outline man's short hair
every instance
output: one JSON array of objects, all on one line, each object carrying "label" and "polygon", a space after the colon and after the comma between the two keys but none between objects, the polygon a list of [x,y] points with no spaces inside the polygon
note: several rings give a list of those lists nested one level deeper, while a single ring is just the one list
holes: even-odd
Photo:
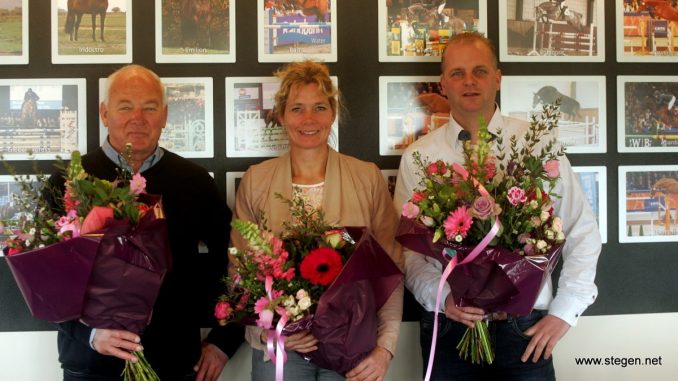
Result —
[{"label": "man's short hair", "polygon": [[135,64],[131,64],[122,67],[114,72],[108,76],[105,82],[104,87],[104,91],[102,103],[107,106],[109,101],[111,84],[114,82],[118,75],[123,72],[129,70],[135,70],[142,71],[146,73],[150,76],[152,80],[156,81],[160,88],[162,93],[162,105],[163,107],[167,105],[167,93],[164,85],[160,77],[156,73],[149,69],[141,65]]},{"label": "man's short hair", "polygon": [[486,37],[482,34],[478,32],[464,32],[455,35],[449,39],[444,48],[442,53],[441,62],[441,71],[444,71],[445,58],[445,54],[447,50],[451,45],[466,44],[471,44],[477,42],[479,42],[487,47],[491,54],[495,69],[499,68],[498,67],[498,60],[495,48],[492,42]]}]

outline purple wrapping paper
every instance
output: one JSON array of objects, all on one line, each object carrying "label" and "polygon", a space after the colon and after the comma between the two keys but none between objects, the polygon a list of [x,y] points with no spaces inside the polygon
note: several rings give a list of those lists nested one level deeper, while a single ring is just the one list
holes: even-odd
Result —
[{"label": "purple wrapping paper", "polygon": [[[488,312],[503,312],[519,315],[526,315],[530,313],[544,283],[555,267],[561,255],[563,244],[556,246],[544,255],[534,256],[523,256],[499,247],[488,247],[472,262],[466,265],[457,266],[447,279],[457,304],[461,306],[476,306]],[[445,268],[450,260],[442,254],[445,248],[455,250],[461,262],[475,247],[452,244],[442,239],[435,243],[432,242],[432,230],[413,219],[401,217],[396,238],[403,246],[422,254],[437,259]]]},{"label": "purple wrapping paper", "polygon": [[[344,374],[352,369],[376,347],[378,318],[376,313],[385,303],[402,280],[402,272],[369,231],[366,227],[345,227],[349,234],[356,242],[356,248],[337,277],[320,298],[315,313],[310,323],[305,319],[287,325],[283,333],[287,335],[309,328],[318,341],[318,350],[303,355],[320,367]],[[293,324],[295,329],[290,329]]]},{"label": "purple wrapping paper", "polygon": [[103,236],[95,237],[80,237],[52,245],[46,248],[9,256],[7,260],[31,312],[35,317],[54,322],[61,322],[78,318],[91,327],[123,329],[138,333],[148,324],[164,276],[171,266],[171,259],[167,238],[167,228],[159,196],[143,195],[142,201],[152,207],[134,227],[125,220],[115,220],[101,232]]}]

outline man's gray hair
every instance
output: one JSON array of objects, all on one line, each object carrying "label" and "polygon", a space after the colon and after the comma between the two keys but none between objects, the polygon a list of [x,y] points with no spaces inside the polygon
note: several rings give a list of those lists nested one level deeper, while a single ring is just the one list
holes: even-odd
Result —
[{"label": "man's gray hair", "polygon": [[135,70],[142,71],[148,74],[151,78],[157,82],[162,92],[162,97],[163,107],[167,105],[167,94],[166,89],[160,77],[156,73],[149,69],[141,65],[135,64],[131,64],[123,67],[117,70],[107,77],[104,86],[104,91],[102,103],[107,106],[109,100],[111,84],[112,84],[120,73],[129,70]]}]

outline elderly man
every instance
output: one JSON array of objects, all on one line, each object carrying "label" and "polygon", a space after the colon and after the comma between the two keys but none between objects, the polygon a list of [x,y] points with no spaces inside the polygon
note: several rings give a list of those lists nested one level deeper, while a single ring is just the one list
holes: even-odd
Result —
[{"label": "elderly man", "polygon": [[[474,322],[485,318],[485,311],[475,307],[458,307],[446,283],[443,292],[444,306],[441,306],[437,344],[431,380],[555,380],[551,354],[556,344],[598,295],[594,280],[601,242],[596,221],[566,157],[560,159],[561,179],[554,191],[562,197],[554,202],[555,213],[562,218],[567,241],[563,251],[563,265],[555,298],[550,278],[542,289],[531,314],[527,316],[502,316],[490,323],[496,357],[493,365],[475,365],[460,359],[456,347],[467,327],[471,327]],[[396,207],[400,209],[412,194],[419,181],[412,155],[415,150],[432,161],[441,160],[450,163],[464,163],[463,140],[470,140],[471,144],[478,143],[481,118],[488,122],[488,132],[495,134],[500,126],[506,143],[512,134],[520,141],[528,126],[527,122],[502,116],[494,100],[502,82],[492,44],[479,33],[463,33],[451,38],[443,53],[441,85],[449,106],[451,122],[420,139],[408,147],[401,160],[394,198]],[[426,310],[421,317],[421,341],[424,363],[428,360],[433,332],[433,322],[436,294],[442,271],[439,262],[405,249],[406,267],[406,285]]]},{"label": "elderly man", "polygon": [[[59,360],[64,370],[64,380],[120,380],[125,360],[136,360],[130,352],[143,348],[147,359],[163,381],[178,380],[213,381],[217,379],[229,357],[233,355],[243,340],[243,331],[235,326],[215,327],[205,340],[201,342],[201,317],[207,314],[221,287],[220,280],[227,268],[227,245],[231,215],[210,175],[203,168],[160,147],[158,142],[168,116],[165,92],[159,77],[151,71],[138,65],[128,65],[113,73],[107,80],[104,99],[99,110],[101,119],[108,130],[108,137],[101,147],[83,156],[81,162],[88,173],[100,178],[111,180],[117,178],[119,168],[126,168],[134,173],[141,173],[146,179],[148,193],[161,195],[167,220],[173,267],[166,276],[155,305],[151,321],[140,337],[129,331],[89,327],[75,320],[59,324],[58,340]],[[56,186],[63,186],[63,176],[51,176]],[[131,160],[127,160],[126,147],[131,144]],[[199,250],[199,243],[204,243],[208,250]]]}]

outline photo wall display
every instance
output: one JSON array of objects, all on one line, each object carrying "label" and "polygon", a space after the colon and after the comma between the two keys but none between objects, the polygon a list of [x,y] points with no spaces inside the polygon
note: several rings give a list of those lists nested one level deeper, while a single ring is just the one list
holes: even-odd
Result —
[{"label": "photo wall display", "polygon": [[528,62],[605,62],[605,49],[604,0],[576,0],[536,1],[529,0],[525,1],[499,1],[499,49],[501,61]]},{"label": "photo wall display", "polygon": [[678,76],[617,76],[617,140],[619,152],[678,152]]},{"label": "photo wall display", "polygon": [[678,215],[678,165],[644,165],[640,166],[619,166],[619,239],[620,243],[639,242],[678,242],[678,223],[676,219]]},{"label": "photo wall display", "polygon": [[471,31],[487,34],[487,0],[425,1],[416,1],[407,2],[387,0],[378,0],[379,56],[379,62],[439,62],[442,51],[448,39],[456,34]]},{"label": "photo wall display", "polygon": [[[275,77],[230,77],[225,79],[226,95],[226,157],[275,157],[287,152],[289,143],[286,130],[277,121],[273,111],[275,94],[279,88],[280,81]],[[338,122],[335,118],[329,138],[329,145],[339,152]],[[338,77],[331,76],[333,83],[338,87]]]},{"label": "photo wall display", "polygon": [[0,79],[0,153],[8,160],[53,160],[59,157],[69,158],[72,150],[86,151],[87,118],[86,113],[86,80],[82,78],[32,79]]},{"label": "photo wall display", "polygon": [[446,124],[449,119],[449,110],[439,82],[440,76],[380,76],[379,81],[379,139],[380,155],[401,155],[407,146],[428,133]]},{"label": "photo wall display", "polygon": [[674,1],[666,0],[615,0],[616,29],[617,62],[656,62],[675,63],[678,56],[678,10]]},{"label": "photo wall display", "polygon": [[7,0],[5,1],[0,1],[0,57],[0,65],[11,65],[28,64],[29,60],[28,42],[29,20],[29,15],[28,0]]},{"label": "photo wall display", "polygon": [[256,0],[258,16],[258,62],[288,62],[309,59],[326,62],[337,62],[337,13],[336,0],[317,0],[313,1],[287,0],[272,1],[268,0]]},{"label": "photo wall display", "polygon": [[156,62],[161,63],[231,63],[236,61],[235,33],[235,0],[212,1],[155,0],[155,36]]},{"label": "photo wall display", "polygon": [[606,107],[605,76],[503,76],[500,96],[502,114],[524,120],[530,121],[530,116],[541,113],[543,104],[554,104],[558,98],[561,102],[560,111],[562,116],[558,123],[557,132],[559,142],[565,147],[568,153],[606,153]]},{"label": "photo wall display", "polygon": [[[185,158],[210,158],[214,156],[213,94],[213,83],[211,77],[193,77],[189,78],[173,77],[171,78],[161,78],[167,95],[168,109],[167,121],[160,138],[159,145]],[[100,120],[99,129],[99,140],[102,144],[108,136],[107,129]],[[99,102],[103,102],[105,89],[106,78],[99,78]]]},{"label": "photo wall display", "polygon": [[53,0],[51,4],[51,35],[52,63],[57,64],[86,63],[132,63],[132,0],[98,0],[75,2],[64,0]]},{"label": "photo wall display", "polygon": [[602,243],[607,243],[607,168],[604,166],[573,166],[572,169],[577,174],[579,182],[594,213],[599,227]]}]

